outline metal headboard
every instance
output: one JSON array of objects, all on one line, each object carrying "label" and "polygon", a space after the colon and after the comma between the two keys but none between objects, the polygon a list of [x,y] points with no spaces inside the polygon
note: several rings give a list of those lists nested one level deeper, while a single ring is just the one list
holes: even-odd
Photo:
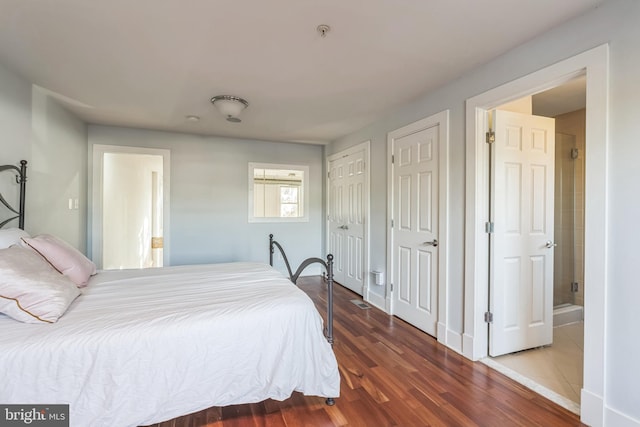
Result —
[{"label": "metal headboard", "polygon": [[20,185],[19,192],[19,206],[17,210],[10,204],[6,200],[2,194],[0,194],[0,202],[11,212],[16,214],[0,223],[0,228],[4,227],[7,223],[18,218],[19,228],[24,230],[25,206],[25,194],[27,175],[26,176],[27,160],[20,160],[20,167],[13,165],[4,165],[0,166],[0,172],[8,170],[16,172],[16,183]]}]

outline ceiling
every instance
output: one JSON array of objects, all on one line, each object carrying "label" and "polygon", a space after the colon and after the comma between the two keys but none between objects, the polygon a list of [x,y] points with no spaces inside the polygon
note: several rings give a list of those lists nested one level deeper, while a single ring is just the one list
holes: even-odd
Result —
[{"label": "ceiling", "polygon": [[554,117],[558,115],[578,110],[586,107],[586,75],[582,75],[554,88],[548,90],[532,96],[532,114],[549,117]]},{"label": "ceiling", "polygon": [[[55,98],[86,122],[92,123],[254,139],[318,143],[326,143],[368,125],[380,117],[563,22],[598,6],[602,0],[271,0],[0,0],[0,63],[19,74]],[[211,96],[225,94],[243,97],[251,104],[241,115],[242,123],[228,123],[210,103]],[[324,38],[315,30],[320,23],[332,27]],[[190,114],[201,117],[196,123],[186,119]]]}]

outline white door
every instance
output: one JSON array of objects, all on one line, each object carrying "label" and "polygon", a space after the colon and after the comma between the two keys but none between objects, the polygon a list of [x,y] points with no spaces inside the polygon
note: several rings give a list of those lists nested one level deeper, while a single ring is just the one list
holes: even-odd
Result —
[{"label": "white door", "polygon": [[360,295],[363,295],[364,275],[364,233],[365,211],[364,201],[365,181],[365,172],[364,149],[347,155],[329,162],[329,250],[334,256],[334,277],[335,281]]},{"label": "white door", "polygon": [[439,148],[440,124],[394,139],[392,150],[392,245],[392,313],[431,335],[436,336],[438,297],[438,246]]},{"label": "white door", "polygon": [[491,215],[494,231],[490,236],[490,310],[494,317],[490,325],[489,354],[494,356],[550,344],[552,340],[554,221],[554,156],[555,130],[554,119],[503,111],[494,111],[495,141],[492,148],[491,193]]}]

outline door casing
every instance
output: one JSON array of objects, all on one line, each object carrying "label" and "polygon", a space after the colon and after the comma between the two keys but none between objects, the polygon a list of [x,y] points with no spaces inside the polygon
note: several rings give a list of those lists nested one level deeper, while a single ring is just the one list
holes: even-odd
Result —
[{"label": "door casing", "polygon": [[488,305],[488,238],[484,228],[487,220],[488,186],[488,150],[485,143],[486,123],[484,119],[486,111],[508,102],[555,87],[579,75],[586,74],[587,86],[586,117],[586,152],[585,169],[586,173],[585,200],[585,287],[585,291],[584,377],[581,399],[581,420],[590,425],[601,425],[604,406],[605,360],[605,343],[606,319],[605,315],[607,280],[606,269],[607,247],[606,232],[607,204],[601,202],[607,199],[608,94],[608,76],[609,50],[608,45],[601,45],[466,100],[466,174],[464,323],[462,354],[474,361],[487,356],[488,342],[488,328],[483,318]]}]

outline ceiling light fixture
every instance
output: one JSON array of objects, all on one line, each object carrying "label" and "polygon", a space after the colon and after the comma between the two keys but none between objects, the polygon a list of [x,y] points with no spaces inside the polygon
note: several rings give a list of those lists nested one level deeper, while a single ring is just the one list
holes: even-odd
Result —
[{"label": "ceiling light fixture", "polygon": [[242,121],[237,116],[250,104],[244,99],[236,96],[226,95],[220,95],[210,98],[213,104],[220,112],[225,117],[227,121],[237,123]]}]

